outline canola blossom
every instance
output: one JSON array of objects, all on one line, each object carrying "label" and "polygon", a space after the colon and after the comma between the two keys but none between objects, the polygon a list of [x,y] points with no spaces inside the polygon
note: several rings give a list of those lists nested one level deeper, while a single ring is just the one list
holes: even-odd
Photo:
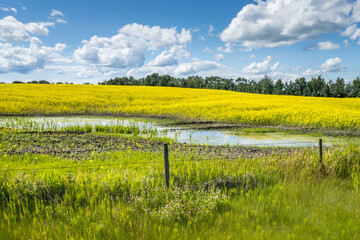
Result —
[{"label": "canola blossom", "polygon": [[219,90],[176,88],[164,87],[129,86],[70,85],[54,84],[49,85],[31,84],[1,84],[0,89],[0,115],[4,116],[65,115],[88,115],[141,116],[164,117],[186,120],[207,120],[230,123],[262,125],[275,125],[355,130],[360,129],[360,99],[356,98],[349,99],[291,96],[267,95],[234,92]]}]

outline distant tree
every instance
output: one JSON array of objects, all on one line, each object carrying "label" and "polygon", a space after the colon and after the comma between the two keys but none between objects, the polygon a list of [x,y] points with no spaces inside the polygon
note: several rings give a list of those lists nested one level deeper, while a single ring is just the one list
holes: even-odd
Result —
[{"label": "distant tree", "polygon": [[352,83],[352,88],[353,86],[352,93],[352,97],[360,97],[360,79],[358,76]]},{"label": "distant tree", "polygon": [[301,77],[301,78],[295,80],[294,87],[295,85],[295,94],[299,96],[307,96],[308,94],[307,88],[307,84],[305,78]]},{"label": "distant tree", "polygon": [[12,82],[14,83],[12,84],[23,84],[24,82],[16,80]]},{"label": "distant tree", "polygon": [[331,80],[329,83],[330,96],[338,98],[342,98],[346,96],[345,87],[345,83],[344,79],[340,78],[337,78],[336,82],[334,84]]},{"label": "distant tree", "polygon": [[205,88],[205,84],[204,79],[200,76],[189,76],[187,79],[187,87],[192,88]]},{"label": "distant tree", "polygon": [[261,91],[261,90],[258,83],[256,81],[252,80],[251,80],[249,82],[249,92],[252,93],[260,93]]},{"label": "distant tree", "polygon": [[[294,81],[284,82],[279,78],[275,83],[267,76],[257,82],[253,80],[249,80],[240,77],[234,80],[217,76],[212,76],[204,78],[200,76],[190,76],[186,78],[176,78],[169,75],[159,75],[158,73],[154,73],[143,78],[136,79],[132,77],[117,77],[98,83],[101,85],[130,85],[153,86],[166,86],[173,87],[196,88],[219,89],[236,91],[241,92],[245,92],[269,94],[282,94],[289,95],[327,97],[331,96],[336,97],[360,97],[360,78],[358,77],[351,83],[345,84],[344,80],[340,78],[337,79],[335,83],[331,81],[325,84],[325,80],[320,76],[314,77],[307,83],[304,77],[299,78]],[[64,82],[68,85],[73,83]]]},{"label": "distant tree", "polygon": [[40,79],[39,84],[50,84],[50,82],[46,80],[41,80]]},{"label": "distant tree", "polygon": [[354,97],[353,94],[354,91],[353,84],[354,83],[350,82],[346,84],[345,87],[345,91],[346,97]]},{"label": "distant tree", "polygon": [[243,78],[238,78],[235,80],[236,90],[236,91],[243,92],[248,92],[249,90],[248,82],[247,79]]},{"label": "distant tree", "polygon": [[287,82],[285,83],[284,88],[284,94],[287,95],[296,95],[296,84],[292,81],[288,82],[287,84]]},{"label": "distant tree", "polygon": [[323,91],[323,97],[330,97],[331,95],[329,85],[325,83],[323,87],[322,93]]},{"label": "distant tree", "polygon": [[35,80],[33,80],[26,83],[33,84],[38,84],[39,82]]},{"label": "distant tree", "polygon": [[158,82],[159,80],[158,85],[161,86],[169,86],[173,87],[177,85],[176,79],[175,78],[170,76],[171,75],[161,75],[163,76],[158,76]]},{"label": "distant tree", "polygon": [[278,79],[275,84],[274,87],[274,94],[278,95],[282,95],[283,93],[284,85],[281,79]]},{"label": "distant tree", "polygon": [[322,97],[325,95],[324,92],[324,87],[325,83],[324,79],[320,76],[316,77],[318,78],[314,77],[307,83],[307,87],[309,91],[309,95],[311,96],[318,97]]},{"label": "distant tree", "polygon": [[159,86],[159,75],[158,73],[154,73],[150,75],[147,75],[144,80],[146,86]]},{"label": "distant tree", "polygon": [[179,86],[182,87],[187,88],[188,84],[187,86],[187,79],[183,78],[182,78],[178,80],[179,82]]},{"label": "distant tree", "polygon": [[258,84],[260,89],[260,93],[265,94],[273,94],[274,89],[274,85],[272,80],[266,75],[265,75],[263,79],[260,80]]}]

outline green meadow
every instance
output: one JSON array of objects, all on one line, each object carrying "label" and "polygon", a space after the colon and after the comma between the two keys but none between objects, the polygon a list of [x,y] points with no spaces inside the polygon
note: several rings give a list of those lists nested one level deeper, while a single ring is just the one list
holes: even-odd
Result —
[{"label": "green meadow", "polygon": [[[360,147],[349,144],[324,148],[324,161],[320,165],[317,149],[313,147],[301,148],[254,148],[249,151],[243,150],[244,154],[225,154],[232,151],[237,147],[214,147],[195,145],[180,145],[169,140],[151,137],[145,138],[131,134],[95,132],[61,130],[33,132],[3,128],[0,132],[0,234],[2,239],[360,239],[360,227],[359,189],[360,183]],[[170,151],[170,188],[164,187],[164,169],[162,143],[168,143]]]}]

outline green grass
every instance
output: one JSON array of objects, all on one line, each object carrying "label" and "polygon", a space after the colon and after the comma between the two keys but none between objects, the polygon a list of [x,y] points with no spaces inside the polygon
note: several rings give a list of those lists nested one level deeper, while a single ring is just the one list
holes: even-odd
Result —
[{"label": "green grass", "polygon": [[[215,155],[205,153],[201,151],[189,152],[178,151],[179,146],[170,144],[170,189],[164,188],[163,166],[161,149],[155,147],[151,152],[145,150],[159,142],[132,137],[119,140],[131,142],[131,148],[126,147],[114,151],[108,146],[93,152],[91,148],[86,156],[79,154],[74,158],[61,152],[75,152],[92,141],[96,147],[98,135],[79,135],[76,141],[73,134],[61,135],[61,147],[57,146],[59,140],[56,134],[45,139],[41,134],[36,138],[31,134],[3,131],[0,158],[0,233],[1,239],[360,239],[360,210],[359,206],[360,166],[360,147],[352,144],[324,150],[324,164],[320,166],[316,150],[312,148],[294,150],[265,156],[248,158],[242,157],[222,158],[221,151]],[[15,147],[25,149],[38,147],[44,150],[58,147],[55,155],[9,151],[5,153],[6,148],[12,147],[17,141],[19,145]],[[113,141],[109,146],[118,145],[118,139],[104,138]],[[86,143],[79,141],[87,137]],[[71,140],[76,144],[72,148]],[[65,141],[68,137],[69,144]]]}]

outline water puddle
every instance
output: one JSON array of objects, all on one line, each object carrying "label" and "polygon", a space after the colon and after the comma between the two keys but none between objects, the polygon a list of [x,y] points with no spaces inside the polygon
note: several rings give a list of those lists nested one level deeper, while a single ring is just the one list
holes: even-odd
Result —
[{"label": "water puddle", "polygon": [[126,126],[135,126],[142,130],[156,130],[156,136],[161,137],[165,137],[173,139],[181,143],[203,144],[216,145],[226,145],[233,146],[237,145],[242,146],[287,146],[291,147],[298,146],[317,146],[317,140],[318,139],[306,136],[288,135],[283,135],[276,133],[247,133],[241,134],[241,133],[228,130],[199,130],[187,129],[183,127],[173,127],[165,126],[161,121],[149,119],[129,118],[101,117],[31,117],[19,118],[0,118],[0,126],[14,128],[21,128],[41,130],[59,130],[63,127],[74,126],[83,126],[87,125],[96,126],[96,125],[109,126],[119,125]]}]

